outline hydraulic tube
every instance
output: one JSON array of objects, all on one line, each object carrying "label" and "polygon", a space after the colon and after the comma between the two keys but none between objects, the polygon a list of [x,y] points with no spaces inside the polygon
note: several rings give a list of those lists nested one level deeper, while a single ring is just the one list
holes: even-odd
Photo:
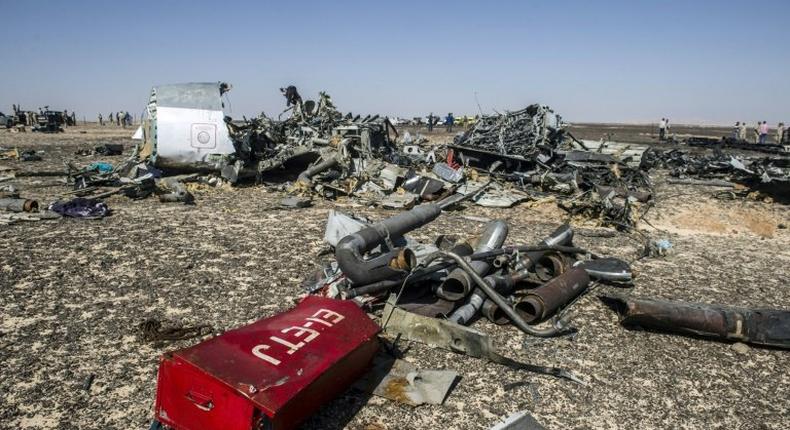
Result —
[{"label": "hydraulic tube", "polygon": [[621,314],[621,324],[643,327],[689,335],[709,337],[714,339],[736,341],[782,348],[790,349],[790,311],[770,309],[747,309],[705,304],[611,297],[604,297],[603,300]]},{"label": "hydraulic tube", "polygon": [[439,216],[442,208],[437,204],[421,204],[412,209],[371,225],[342,239],[338,244],[335,250],[335,257],[339,267],[351,282],[356,285],[365,285],[404,276],[416,263],[415,255],[407,248],[397,248],[377,256],[366,259],[365,254],[380,245],[384,244],[391,238],[401,237],[406,233],[430,222]]},{"label": "hydraulic tube", "polygon": [[[464,270],[457,268],[451,272],[437,290],[436,295],[447,300],[454,301],[460,300],[467,296],[472,289],[474,282]],[[475,253],[487,252],[496,249],[501,248],[508,234],[508,226],[506,222],[502,220],[496,220],[488,223],[481,235],[475,248]],[[484,275],[490,270],[491,266],[487,261],[473,261],[469,264],[477,274]],[[482,300],[476,308],[478,309],[482,304]]]}]

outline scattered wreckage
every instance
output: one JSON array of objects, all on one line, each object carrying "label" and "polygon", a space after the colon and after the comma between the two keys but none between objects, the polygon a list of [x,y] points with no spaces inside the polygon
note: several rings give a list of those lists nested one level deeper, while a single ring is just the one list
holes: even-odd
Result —
[{"label": "scattered wreckage", "polygon": [[[731,187],[737,184],[751,192],[757,192],[769,196],[775,201],[786,204],[790,202],[790,155],[757,156],[749,155],[737,155],[726,153],[715,147],[710,153],[693,153],[676,149],[664,151],[653,149],[645,153],[642,163],[647,168],[661,167],[667,169],[672,177],[683,179],[690,178],[704,179],[712,185]],[[710,180],[719,181],[711,184]]]},{"label": "scattered wreckage", "polygon": [[[573,228],[562,224],[536,245],[507,245],[508,224],[501,220],[489,221],[475,238],[442,234],[434,243],[422,243],[408,237],[408,233],[435,220],[447,209],[466,198],[461,194],[421,205],[374,223],[333,211],[329,214],[324,239],[334,249],[334,258],[303,282],[307,294],[295,308],[161,357],[153,428],[224,428],[247,429],[258,428],[283,429],[295,427],[328,401],[350,387],[407,405],[443,404],[459,375],[453,370],[423,370],[399,358],[398,341],[413,341],[509,367],[585,384],[572,370],[522,362],[499,352],[488,335],[470,326],[483,317],[498,325],[511,324],[526,335],[547,338],[573,334],[568,310],[599,282],[628,287],[634,282],[629,263],[620,259],[598,256],[573,244]],[[789,349],[790,311],[758,310],[603,296],[604,302],[623,315],[622,324]],[[542,427],[524,410],[497,424],[494,428]]]}]

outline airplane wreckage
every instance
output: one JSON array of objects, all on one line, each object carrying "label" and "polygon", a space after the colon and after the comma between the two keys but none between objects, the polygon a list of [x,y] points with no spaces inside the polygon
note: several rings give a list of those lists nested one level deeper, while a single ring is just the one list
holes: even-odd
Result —
[{"label": "airplane wreckage", "polygon": [[[235,120],[225,114],[223,99],[232,86],[223,82],[162,85],[153,88],[139,129],[133,137],[139,141],[131,158],[115,165],[92,165],[82,168],[69,164],[67,175],[75,190],[71,197],[86,198],[76,206],[95,206],[93,201],[117,193],[140,199],[156,194],[162,202],[195,202],[186,183],[199,182],[214,185],[252,180],[269,185],[276,174],[290,181],[286,191],[291,195],[280,203],[287,208],[310,206],[313,195],[324,198],[353,197],[371,205],[392,209],[409,209],[419,204],[447,199],[452,205],[465,200],[486,207],[509,207],[528,200],[552,202],[573,216],[597,219],[601,225],[630,230],[653,205],[653,185],[649,175],[650,168],[672,163],[710,165],[709,160],[665,156],[643,145],[576,139],[566,128],[566,123],[548,107],[536,104],[514,111],[482,116],[444,145],[405,132],[401,135],[388,118],[378,115],[342,114],[325,91],[318,94],[318,101],[304,100],[294,85],[281,89],[287,108],[275,118],[263,114],[250,119]],[[766,190],[790,178],[786,165],[773,164],[765,169],[739,169],[737,160],[715,169],[720,178],[743,183],[746,187]],[[702,168],[674,169],[684,174],[706,171]]]},{"label": "airplane wreckage", "polygon": [[295,86],[280,89],[286,100],[286,109],[275,119],[262,114],[255,118],[235,121],[223,113],[223,95],[232,88],[224,82],[164,85],[153,88],[141,128],[136,135],[141,141],[135,152],[135,163],[140,163],[141,172],[151,172],[150,168],[176,173],[207,173],[218,175],[232,184],[249,177],[262,182],[267,173],[280,171],[293,160],[311,164],[296,177],[289,191],[295,195],[317,194],[325,198],[344,196],[360,197],[386,208],[410,208],[421,202],[435,201],[457,193],[483,206],[508,207],[522,201],[559,195],[562,207],[571,213],[601,218],[606,223],[617,226],[633,226],[636,206],[649,202],[651,185],[646,173],[637,168],[644,149],[618,144],[612,147],[595,142],[581,142],[567,132],[562,118],[547,107],[535,104],[517,111],[483,117],[446,147],[426,146],[427,139],[400,134],[385,116],[341,114],[328,94],[321,92],[317,101],[303,100]]}]

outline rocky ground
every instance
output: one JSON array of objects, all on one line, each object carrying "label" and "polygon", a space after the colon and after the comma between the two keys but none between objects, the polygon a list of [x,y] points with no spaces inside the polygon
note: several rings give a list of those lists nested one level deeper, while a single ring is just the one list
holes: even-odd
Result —
[{"label": "rocky ground", "polygon": [[[164,204],[153,198],[135,201],[117,195],[106,200],[114,214],[98,222],[68,219],[0,225],[0,427],[18,429],[146,429],[152,418],[158,358],[163,352],[197,343],[196,339],[157,344],[140,341],[136,325],[151,317],[185,325],[210,324],[216,334],[289,309],[302,293],[298,283],[315,267],[328,210],[336,209],[380,219],[394,213],[347,201],[315,201],[314,207],[289,211],[276,208],[284,193],[269,187],[249,185],[230,189],[197,188],[196,205]],[[626,330],[595,296],[607,292],[646,297],[746,306],[790,309],[790,249],[788,207],[756,200],[720,200],[712,197],[712,188],[668,185],[657,172],[657,206],[648,213],[638,233],[596,238],[597,226],[583,220],[571,220],[579,231],[575,243],[599,254],[635,259],[646,236],[671,240],[673,249],[668,257],[641,259],[633,264],[638,277],[632,289],[600,287],[576,304],[573,321],[580,333],[573,339],[540,340],[526,337],[512,327],[477,321],[475,327],[491,335],[502,353],[526,362],[567,367],[589,382],[584,386],[520,371],[416,344],[409,345],[405,358],[423,368],[456,369],[462,378],[443,406],[423,406],[415,409],[350,391],[324,407],[303,426],[308,429],[485,429],[512,413],[526,408],[547,428],[790,428],[790,356],[786,351],[722,343],[658,333]],[[0,167],[28,171],[61,169],[66,159],[82,165],[98,160],[118,162],[124,157],[76,156],[74,151],[108,142],[124,143],[131,152],[130,132],[113,128],[77,127],[59,135],[0,132],[0,147],[43,150],[44,162],[0,161]],[[417,239],[432,240],[440,233],[465,234],[480,230],[483,224],[463,217],[505,218],[511,224],[510,243],[534,243],[567,219],[564,213],[550,203],[492,210],[474,206],[448,213],[413,234]],[[25,196],[47,203],[69,189],[56,177],[24,177],[12,181]]]}]

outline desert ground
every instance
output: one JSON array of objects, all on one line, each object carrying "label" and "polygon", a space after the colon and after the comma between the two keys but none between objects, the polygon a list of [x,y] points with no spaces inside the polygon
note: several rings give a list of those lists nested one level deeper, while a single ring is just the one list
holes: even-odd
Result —
[{"label": "desert ground", "polygon": [[[486,429],[516,411],[527,409],[541,424],[551,429],[673,428],[784,429],[790,427],[790,354],[785,351],[624,328],[596,296],[607,293],[758,308],[790,309],[790,212],[786,206],[758,199],[721,200],[713,197],[715,188],[667,184],[665,172],[655,171],[656,203],[634,233],[601,234],[604,229],[584,219],[571,219],[553,204],[522,204],[510,209],[488,209],[466,203],[463,210],[450,211],[412,235],[430,242],[440,234],[462,234],[479,231],[484,224],[467,217],[502,218],[510,223],[509,243],[533,244],[566,220],[577,230],[575,243],[598,254],[635,260],[641,253],[645,238],[668,239],[674,247],[667,257],[639,259],[632,264],[637,277],[632,288],[598,287],[575,305],[573,323],[579,332],[574,338],[540,339],[527,337],[514,328],[477,320],[474,327],[491,335],[500,352],[524,362],[570,368],[587,382],[586,386],[505,367],[415,343],[401,345],[405,358],[421,368],[455,369],[461,378],[443,406],[408,407],[350,390],[322,408],[302,426],[306,429]],[[195,189],[195,206],[160,203],[155,197],[136,201],[119,195],[105,199],[113,215],[97,221],[66,219],[0,225],[0,429],[147,429],[152,419],[158,359],[164,352],[196,344],[200,339],[153,343],[141,340],[137,326],[150,317],[185,326],[209,324],[216,334],[289,309],[304,292],[298,283],[317,266],[328,211],[334,209],[380,219],[396,213],[351,200],[315,200],[311,208],[283,210],[276,204],[285,195],[280,183]],[[43,150],[40,162],[0,161],[0,166],[22,172],[63,169],[65,160],[81,165],[100,160],[118,163],[133,151],[132,130],[89,125],[68,128],[64,134],[13,133],[0,131],[0,147]],[[578,137],[595,139],[612,132],[612,140],[655,143],[651,126],[585,125],[571,128]],[[24,195],[46,204],[70,189],[59,177],[25,176],[11,181]],[[78,149],[91,149],[104,143],[123,143],[124,156],[108,157],[74,155]],[[729,132],[728,128],[691,127],[683,133],[719,136]],[[437,143],[450,140],[448,135],[438,132],[427,136]]]}]

